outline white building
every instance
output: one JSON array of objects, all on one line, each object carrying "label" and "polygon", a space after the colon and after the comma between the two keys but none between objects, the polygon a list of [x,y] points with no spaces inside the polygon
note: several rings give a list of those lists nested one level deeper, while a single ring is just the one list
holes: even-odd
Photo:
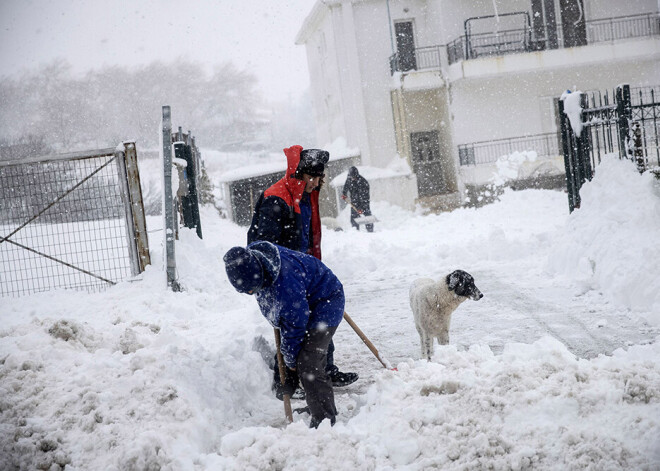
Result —
[{"label": "white building", "polygon": [[329,143],[343,137],[349,147],[360,149],[362,165],[385,168],[399,156],[406,159],[413,170],[413,191],[389,192],[389,201],[409,208],[415,201],[452,208],[464,201],[466,191],[489,182],[496,158],[513,150],[534,149],[562,172],[563,164],[558,154],[556,100],[565,89],[610,90],[623,82],[635,87],[660,86],[660,27],[657,0],[317,0],[301,28],[295,42],[306,47],[319,143]]}]

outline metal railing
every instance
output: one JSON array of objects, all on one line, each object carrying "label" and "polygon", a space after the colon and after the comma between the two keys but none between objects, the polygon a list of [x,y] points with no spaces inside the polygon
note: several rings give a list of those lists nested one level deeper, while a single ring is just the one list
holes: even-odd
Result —
[{"label": "metal railing", "polygon": [[458,148],[460,165],[463,166],[495,163],[501,156],[509,155],[515,152],[528,152],[532,151],[536,152],[538,158],[546,158],[560,156],[559,145],[560,134],[556,133],[545,133],[534,135],[478,142],[459,145]]},{"label": "metal railing", "polygon": [[588,21],[586,23],[587,39],[588,43],[593,43],[613,41],[634,38],[652,36],[660,34],[660,16],[656,13],[645,14],[623,17],[601,19]]},{"label": "metal railing", "polygon": [[[533,36],[531,28],[527,28],[515,29],[491,33],[485,33],[462,35],[446,45],[427,46],[414,49],[418,64],[415,70],[439,68],[442,66],[442,55],[446,53],[448,65],[459,61],[491,56],[498,56],[517,53],[531,52],[548,49],[547,39]],[[657,12],[637,15],[591,20],[585,22],[587,44],[625,40],[625,39],[649,37],[660,35],[660,16]],[[400,60],[397,52],[389,58],[392,73],[401,70],[398,66]],[[558,48],[565,48],[562,24],[557,24],[557,34]]]},{"label": "metal railing", "polygon": [[[536,51],[547,49],[546,38],[533,38],[530,29],[524,29],[476,35],[462,36],[448,45],[447,50],[449,65],[459,60],[467,60],[487,56]],[[585,21],[587,44],[653,36],[660,34],[660,17],[656,12],[638,15]],[[562,24],[557,24],[557,30],[558,48],[565,48]]]},{"label": "metal railing", "polygon": [[576,134],[564,110],[564,102],[559,100],[559,111],[562,135],[562,151],[565,162],[567,187],[570,211],[580,207],[581,201],[579,192],[582,184],[592,179],[596,168],[605,155],[615,153],[622,159],[633,160],[640,172],[660,168],[660,101],[656,93],[660,87],[631,88],[627,85],[618,86],[611,100],[609,94],[580,93],[580,118],[582,125],[580,134]]}]

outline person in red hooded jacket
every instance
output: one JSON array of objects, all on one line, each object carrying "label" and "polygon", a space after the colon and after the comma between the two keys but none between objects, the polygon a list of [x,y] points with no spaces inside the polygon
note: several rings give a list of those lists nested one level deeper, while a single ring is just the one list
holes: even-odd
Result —
[{"label": "person in red hooded jacket", "polygon": [[[319,192],[323,182],[325,167],[329,159],[329,152],[321,149],[304,149],[298,144],[284,150],[287,160],[287,169],[284,177],[263,192],[256,201],[252,221],[247,236],[247,243],[263,240],[294,250],[309,254],[321,260],[321,224],[319,208]],[[334,345],[331,341],[328,350],[326,371],[335,387],[346,386],[358,380],[358,374],[351,372],[342,373],[334,363]],[[281,388],[278,368],[274,367],[274,386],[277,396],[281,398]]]}]

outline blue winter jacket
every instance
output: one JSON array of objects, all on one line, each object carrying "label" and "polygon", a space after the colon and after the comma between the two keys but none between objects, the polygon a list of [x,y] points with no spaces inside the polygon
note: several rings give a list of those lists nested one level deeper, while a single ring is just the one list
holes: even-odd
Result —
[{"label": "blue winter jacket", "polygon": [[343,317],[345,302],[343,287],[341,283],[331,270],[315,257],[264,241],[251,243],[247,248],[257,253],[264,269],[266,281],[263,288],[257,291],[255,295],[263,315],[276,328],[280,328],[281,340],[281,349],[285,363],[290,368],[295,368],[297,358],[307,331],[313,329],[321,329],[325,326],[334,327],[339,325]]}]

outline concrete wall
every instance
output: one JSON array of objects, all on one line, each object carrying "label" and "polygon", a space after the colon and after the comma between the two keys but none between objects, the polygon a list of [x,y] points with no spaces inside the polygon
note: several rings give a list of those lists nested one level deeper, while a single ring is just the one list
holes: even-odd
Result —
[{"label": "concrete wall", "polygon": [[[647,40],[634,43],[637,50],[644,51],[644,57],[624,56],[632,43],[622,43],[591,46],[587,48],[575,48],[473,60],[469,66],[485,70],[506,68],[502,64],[507,61],[531,60],[540,56],[539,61],[547,59],[549,55],[556,56],[557,66],[549,68],[518,67],[519,72],[496,75],[489,73],[474,74],[466,79],[452,81],[449,88],[453,118],[454,139],[456,145],[474,142],[556,131],[556,119],[553,98],[559,97],[565,89],[594,90],[611,90],[619,84],[628,82],[632,86],[657,85],[660,81],[660,49],[657,55],[647,53],[659,48],[658,40]],[[598,57],[601,52],[603,59],[589,63],[583,56]],[[566,67],[558,67],[561,62]]]},{"label": "concrete wall", "polygon": [[[641,14],[642,13],[652,13],[657,12],[660,8],[660,3],[656,0],[629,0],[625,1],[603,0],[585,0],[584,3],[585,16],[587,20],[591,20]],[[558,12],[558,7],[555,8]]]},{"label": "concrete wall", "polygon": [[[537,176],[552,175],[560,175],[565,174],[565,166],[563,156],[560,155],[549,158],[542,158],[532,162],[523,162],[518,169],[517,180],[525,180],[533,178]],[[465,166],[460,167],[459,173],[464,184],[475,187],[479,187],[491,184],[501,184],[501,182],[494,180],[493,176],[498,174],[498,168],[495,162],[490,164],[485,164]]]},{"label": "concrete wall", "polygon": [[365,114],[364,122],[355,124],[362,127],[365,138],[364,145],[369,148],[362,151],[363,164],[378,167],[386,167],[396,156],[396,144],[395,140],[392,107],[389,97],[392,82],[389,67],[389,58],[392,54],[387,11],[385,3],[379,0],[371,0],[354,4],[354,19],[361,80],[359,85],[363,99]]},{"label": "concrete wall", "polygon": [[337,52],[338,47],[333,24],[332,10],[328,9],[322,9],[323,13],[318,19],[317,30],[307,39],[306,48],[310,80],[312,84],[311,91],[311,96],[314,109],[317,133],[317,141],[321,146],[331,142],[338,136],[346,136],[346,129],[344,117],[346,113],[342,106],[343,95],[340,77],[344,65],[339,62]]}]

